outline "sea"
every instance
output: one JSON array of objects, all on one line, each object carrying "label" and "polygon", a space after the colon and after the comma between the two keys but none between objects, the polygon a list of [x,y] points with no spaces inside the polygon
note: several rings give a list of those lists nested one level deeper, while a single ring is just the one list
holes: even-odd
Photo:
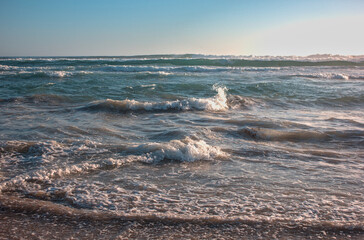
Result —
[{"label": "sea", "polygon": [[241,239],[364,239],[364,56],[314,55],[304,57],[294,56],[225,56],[187,54],[183,55],[155,55],[108,57],[0,57],[0,239]]}]

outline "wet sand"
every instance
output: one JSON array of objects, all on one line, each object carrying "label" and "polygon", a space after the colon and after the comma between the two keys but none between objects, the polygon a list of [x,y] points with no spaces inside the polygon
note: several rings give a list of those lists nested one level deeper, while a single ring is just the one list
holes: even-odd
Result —
[{"label": "wet sand", "polygon": [[170,219],[154,219],[128,218],[115,216],[105,215],[101,212],[85,210],[75,209],[55,203],[40,200],[30,199],[23,199],[12,196],[6,196],[2,195],[0,198],[0,239],[350,239],[362,239],[364,236],[364,231],[360,228],[354,229],[322,228],[319,226],[305,226],[293,225],[289,228],[286,226],[272,225],[268,223],[262,223],[256,224],[251,222],[241,223],[216,223],[200,221],[181,221]]}]

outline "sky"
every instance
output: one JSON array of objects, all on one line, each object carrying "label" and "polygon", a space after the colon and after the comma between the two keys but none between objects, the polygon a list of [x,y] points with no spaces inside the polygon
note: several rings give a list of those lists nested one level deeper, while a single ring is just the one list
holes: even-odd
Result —
[{"label": "sky", "polygon": [[0,0],[0,56],[117,56],[151,54],[182,54],[186,53],[228,55],[297,55],[302,56],[319,54],[364,55],[364,0],[358,0],[224,0],[70,0]]}]

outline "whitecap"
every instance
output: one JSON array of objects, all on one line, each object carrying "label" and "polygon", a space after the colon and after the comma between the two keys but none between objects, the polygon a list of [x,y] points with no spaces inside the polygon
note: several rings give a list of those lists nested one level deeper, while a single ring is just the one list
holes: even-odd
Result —
[{"label": "whitecap", "polygon": [[172,111],[170,110],[179,111],[195,110],[218,111],[223,111],[229,109],[227,94],[227,87],[215,86],[213,88],[217,93],[214,97],[208,98],[190,98],[181,100],[158,102],[143,102],[135,100],[131,100],[127,99],[123,100],[114,100],[110,99],[99,101],[94,102],[87,106],[81,109],[98,110],[102,110],[123,112],[132,111]]},{"label": "whitecap", "polygon": [[164,160],[174,160],[184,162],[193,162],[199,160],[212,160],[218,158],[225,158],[228,154],[224,152],[218,147],[208,145],[204,140],[200,140],[187,137],[180,140],[174,140],[164,143],[149,143],[143,144],[133,148],[131,150],[144,153],[143,155],[136,157],[139,159],[146,162],[153,163],[158,162]]}]

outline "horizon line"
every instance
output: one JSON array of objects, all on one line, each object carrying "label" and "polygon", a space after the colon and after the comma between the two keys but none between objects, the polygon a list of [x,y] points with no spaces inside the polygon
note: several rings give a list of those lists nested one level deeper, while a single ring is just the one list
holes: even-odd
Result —
[{"label": "horizon line", "polygon": [[49,58],[64,57],[119,57],[132,57],[155,56],[183,56],[187,55],[206,56],[210,56],[229,57],[233,56],[234,57],[313,57],[317,56],[318,57],[331,56],[336,57],[340,56],[345,57],[364,57],[364,53],[362,54],[352,54],[344,55],[346,54],[324,53],[320,53],[304,55],[268,55],[270,54],[262,55],[249,54],[243,55],[244,54],[239,55],[231,54],[215,54],[193,53],[170,53],[166,54],[160,53],[158,54],[143,54],[121,55],[0,55],[0,58],[13,58],[17,57],[28,58],[35,57],[33,58],[51,57]]}]

